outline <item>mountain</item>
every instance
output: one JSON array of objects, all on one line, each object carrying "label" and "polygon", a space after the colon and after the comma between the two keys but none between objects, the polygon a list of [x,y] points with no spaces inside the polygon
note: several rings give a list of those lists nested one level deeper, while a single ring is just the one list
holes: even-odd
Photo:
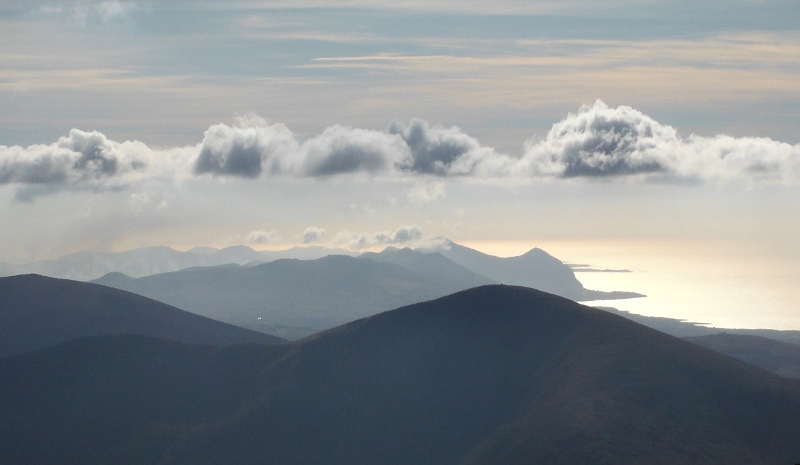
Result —
[{"label": "mountain", "polygon": [[[315,260],[293,260],[285,259],[250,267],[228,266],[189,269],[139,278],[132,278],[119,274],[111,274],[92,282],[139,294],[211,318],[261,330],[292,339],[298,338],[360,318],[404,305],[436,298],[465,288],[454,286],[453,278],[444,275],[434,280],[393,263],[352,257],[332,255]],[[469,274],[467,286],[481,280]]]},{"label": "mountain", "polygon": [[782,376],[790,378],[800,378],[800,345],[782,342],[758,336],[737,334],[721,333],[713,335],[684,338],[691,342],[752,364]]},{"label": "mountain", "polygon": [[285,258],[314,259],[330,255],[358,255],[346,249],[332,249],[318,246],[298,247],[280,251],[258,251],[246,246],[235,246],[219,249],[208,247],[197,247],[185,252],[179,251],[163,246],[134,249],[129,251],[112,253],[78,252],[61,257],[56,260],[45,260],[23,265],[0,263],[0,276],[8,276],[33,273],[53,277],[87,281],[99,278],[108,273],[117,272],[136,277],[175,271],[191,267],[231,264],[245,265],[263,263]]},{"label": "mountain", "polygon": [[216,349],[131,336],[82,339],[32,354],[0,360],[0,462],[7,464],[55,463],[254,464],[550,464],[792,464],[800,460],[800,381],[785,379],[691,343],[654,331],[626,319],[535,290],[503,286],[485,286],[366,318],[290,344],[234,346]]},{"label": "mountain", "polygon": [[225,345],[249,342],[273,343],[282,341],[281,339],[216,321],[175,308],[141,296],[99,285],[32,275],[20,275],[11,277],[0,278],[0,357],[19,354],[51,346],[79,337],[115,334],[137,334],[199,344]]},{"label": "mountain", "polygon": [[493,280],[469,270],[448,259],[439,253],[426,253],[408,248],[399,249],[394,247],[388,247],[379,253],[370,252],[362,254],[360,258],[396,264],[414,272],[447,291],[444,294],[448,294],[487,284],[497,284]]},{"label": "mountain", "polygon": [[577,301],[621,299],[643,297],[642,294],[618,291],[606,292],[585,289],[578,280],[570,267],[541,249],[535,248],[520,256],[505,258],[493,256],[455,243],[442,237],[435,247],[421,250],[437,252],[461,266],[499,283],[529,287],[562,296]]},{"label": "mountain", "polygon": [[[605,299],[603,300],[639,297],[643,295],[630,292],[606,292],[587,290],[576,278],[572,268],[538,248],[518,257],[504,258],[488,255],[442,238],[435,248],[412,250],[389,247],[383,252],[362,254],[370,259],[397,264],[437,281],[449,292],[469,288],[464,283],[476,285],[499,283],[531,287],[579,301]],[[360,252],[316,246],[296,247],[280,251],[258,251],[246,246],[241,245],[218,249],[207,247],[196,247],[184,252],[165,247],[149,247],[114,253],[80,252],[64,256],[56,260],[45,260],[23,265],[0,263],[0,277],[33,273],[53,277],[89,281],[97,279],[109,273],[119,273],[136,278],[199,267],[210,267],[233,264],[245,266],[254,266],[282,259],[314,260],[332,255],[359,256]],[[434,254],[432,258],[422,258],[419,253]],[[434,256],[440,254],[452,263]]]}]

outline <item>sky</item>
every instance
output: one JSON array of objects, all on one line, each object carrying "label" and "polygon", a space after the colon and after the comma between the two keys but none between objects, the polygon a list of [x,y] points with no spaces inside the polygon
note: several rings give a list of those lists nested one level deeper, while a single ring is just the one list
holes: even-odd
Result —
[{"label": "sky", "polygon": [[[617,264],[628,244],[649,244],[654,269],[674,244],[695,244],[722,257],[765,257],[766,263],[800,264],[800,4],[794,0],[668,1],[597,0],[551,1],[232,1],[38,1],[0,0],[0,262],[23,263],[82,250],[115,251],[153,245],[178,247],[247,245],[275,250],[305,243],[362,249],[421,244],[442,236],[506,255],[546,243],[563,259],[581,261],[577,251]],[[799,266],[790,265],[780,279],[800,278]],[[683,266],[705,268],[688,252]],[[772,307],[800,314],[784,300]],[[800,316],[782,326],[800,326]]]}]

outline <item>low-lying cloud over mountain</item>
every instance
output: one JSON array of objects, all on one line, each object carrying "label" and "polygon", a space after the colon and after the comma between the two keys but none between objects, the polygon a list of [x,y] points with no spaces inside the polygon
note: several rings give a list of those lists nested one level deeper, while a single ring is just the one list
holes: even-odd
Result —
[{"label": "low-lying cloud over mountain", "polygon": [[305,229],[303,233],[302,242],[305,244],[312,244],[324,240],[327,234],[327,232],[323,229],[311,226]]},{"label": "low-lying cloud over mountain", "polygon": [[410,243],[420,241],[424,235],[420,227],[411,225],[401,227],[394,231],[364,232],[354,233],[346,231],[338,233],[333,242],[337,244],[345,244],[350,248],[356,250],[383,245],[393,245]]},{"label": "low-lying cloud over mountain", "polygon": [[599,100],[555,124],[544,139],[529,139],[521,156],[510,156],[483,145],[456,127],[445,127],[414,118],[407,124],[393,122],[384,132],[334,125],[316,136],[302,140],[282,123],[270,123],[259,117],[240,118],[234,125],[216,124],[207,129],[201,144],[158,151],[138,141],[114,142],[99,132],[70,131],[69,135],[50,145],[0,147],[0,184],[121,186],[139,179],[158,177],[179,178],[190,176],[232,177],[256,179],[277,176],[322,178],[353,173],[386,176],[405,176],[426,175],[487,178],[620,178],[640,180],[729,181],[796,183],[800,169],[800,145],[792,145],[767,138],[737,138],[724,135],[709,137],[694,135],[683,138],[675,130],[630,107],[611,108]]}]

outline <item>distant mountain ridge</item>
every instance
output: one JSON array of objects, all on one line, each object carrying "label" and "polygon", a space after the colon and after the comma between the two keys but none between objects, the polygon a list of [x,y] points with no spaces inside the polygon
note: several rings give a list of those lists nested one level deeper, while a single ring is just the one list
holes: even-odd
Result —
[{"label": "distant mountain ridge", "polygon": [[696,345],[657,332],[617,316],[531,289],[496,285],[477,288],[359,320],[295,343],[268,346],[244,345],[213,349],[138,337],[108,337],[79,340],[43,351],[0,361],[0,462],[5,464],[54,463],[66,464],[135,463],[182,464],[312,464],[451,465],[529,464],[664,465],[705,463],[792,464],[800,460],[800,381],[784,379]]},{"label": "distant mountain ridge", "polygon": [[431,281],[436,283],[446,290],[446,294],[452,293],[470,288],[488,284],[497,284],[497,281],[491,279],[454,262],[437,252],[426,253],[408,248],[399,249],[394,247],[389,247],[378,253],[364,253],[358,257],[375,261],[393,263],[410,270]]},{"label": "distant mountain ridge", "polygon": [[[109,274],[92,282],[140,294],[201,315],[292,339],[303,337],[313,333],[397,307],[440,297],[474,287],[497,282],[456,263],[437,252],[390,248],[378,253],[366,253],[357,258],[333,255],[314,260],[279,260],[255,266],[244,267],[233,265],[189,269],[139,278],[132,278],[119,274]],[[577,281],[569,268],[543,252],[535,252],[534,264],[540,274],[528,277],[526,282],[557,287],[558,278],[570,279],[569,284],[551,292],[563,291],[568,298],[577,294],[585,296],[595,291],[588,291]],[[517,268],[522,272],[531,267],[528,258],[522,257]],[[542,265],[538,256],[547,257]],[[555,278],[548,277],[548,270],[554,274]]]},{"label": "distant mountain ridge", "polygon": [[281,251],[258,251],[246,246],[235,246],[219,249],[208,247],[197,247],[184,252],[164,246],[157,246],[112,253],[80,252],[67,255],[54,260],[44,260],[22,265],[0,263],[0,276],[8,276],[33,273],[51,277],[87,281],[99,278],[111,272],[118,272],[133,277],[140,277],[179,270],[192,267],[225,265],[230,264],[246,265],[272,261],[284,258],[307,259],[314,259],[329,255],[359,255],[346,249],[333,249],[317,246],[297,247]]},{"label": "distant mountain ridge", "polygon": [[439,238],[437,245],[427,250],[437,252],[456,263],[478,274],[485,276],[498,283],[530,287],[578,301],[620,299],[644,297],[642,294],[618,291],[606,292],[585,289],[575,276],[573,269],[541,249],[535,248],[522,255],[506,258],[493,256],[458,244],[444,238]]},{"label": "distant mountain ridge", "polygon": [[394,263],[342,256],[332,255],[315,260],[296,260],[284,259],[249,267],[228,266],[190,269],[133,279],[120,274],[108,275],[93,282],[146,296],[207,317],[250,327],[266,323],[268,329],[285,328],[289,332],[279,335],[291,338],[301,337],[351,321],[404,305],[428,300],[484,283],[467,271],[463,270],[469,280],[461,285],[453,282],[454,276],[441,276],[439,280],[421,275]]},{"label": "distant mountain ridge", "polygon": [[131,293],[94,284],[32,275],[21,275],[10,277],[0,278],[0,358],[41,349],[80,337],[117,334],[137,334],[196,344],[225,345],[251,342],[270,343],[283,342],[282,339],[213,320]]},{"label": "distant mountain ridge", "polygon": [[[45,260],[24,265],[0,264],[0,276],[34,273],[52,277],[88,281],[100,278],[109,273],[119,273],[136,278],[193,268],[229,265],[252,266],[285,258],[311,260],[331,255],[366,256],[381,261],[395,263],[425,275],[438,266],[437,279],[442,280],[445,273],[455,273],[454,282],[462,283],[471,280],[476,285],[494,283],[526,286],[554,293],[577,301],[620,299],[642,297],[639,293],[618,291],[606,292],[585,289],[577,279],[572,268],[538,248],[516,257],[505,258],[492,256],[457,244],[441,237],[434,247],[419,248],[414,251],[428,254],[438,253],[465,269],[457,269],[450,264],[444,264],[441,259],[424,259],[412,253],[411,249],[397,249],[391,246],[379,253],[364,253],[318,246],[296,247],[280,251],[257,251],[243,245],[217,249],[210,247],[196,247],[184,252],[165,247],[150,247],[115,253],[78,252],[54,260]],[[454,292],[466,288],[449,286],[449,291]],[[467,270],[477,276],[467,277]]]}]

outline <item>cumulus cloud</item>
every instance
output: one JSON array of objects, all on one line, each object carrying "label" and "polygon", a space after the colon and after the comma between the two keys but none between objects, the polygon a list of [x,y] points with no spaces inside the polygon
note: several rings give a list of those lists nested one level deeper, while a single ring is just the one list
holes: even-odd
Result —
[{"label": "cumulus cloud", "polygon": [[328,128],[321,134],[302,142],[284,125],[279,123],[269,124],[262,118],[241,118],[235,125],[217,124],[207,129],[195,167],[195,173],[256,178],[262,174],[277,175],[290,175],[303,177],[324,176],[357,172],[378,173],[395,171],[413,163],[409,150],[400,137],[383,132],[353,128],[337,125]]},{"label": "cumulus cloud", "polygon": [[[285,125],[278,123],[269,124],[259,117],[241,118],[235,125],[218,124],[208,128],[195,167],[195,173],[255,178],[263,175],[290,175],[304,177],[313,177],[352,173],[391,174],[418,173],[440,175],[467,175],[480,171],[486,171],[498,163],[508,163],[511,158],[496,153],[494,149],[480,145],[478,141],[455,127],[448,128],[413,118],[408,125],[396,122],[391,124],[386,131],[367,130],[338,125],[329,127],[319,135],[301,142]],[[483,164],[479,170],[475,166],[480,160]]]},{"label": "cumulus cloud", "polygon": [[527,140],[520,156],[508,156],[482,144],[456,127],[445,127],[414,119],[407,124],[393,123],[384,131],[368,130],[338,125],[331,126],[318,135],[302,140],[284,125],[253,116],[241,118],[233,125],[217,124],[208,128],[198,146],[155,150],[138,141],[114,142],[98,131],[86,132],[75,129],[55,143],[24,148],[0,146],[0,185],[13,183],[27,185],[20,198],[58,191],[53,186],[104,188],[124,186],[135,180],[161,176],[172,179],[185,176],[229,177],[251,179],[274,177],[328,177],[357,173],[401,177],[428,176],[408,192],[410,202],[425,203],[445,195],[443,184],[431,181],[432,177],[465,177],[535,179],[542,178],[608,178],[708,181],[744,180],[750,183],[771,182],[796,183],[800,174],[800,145],[792,145],[765,138],[739,138],[722,135],[711,137],[692,135],[682,138],[673,127],[658,122],[631,107],[611,108],[599,100],[555,124],[544,138]]},{"label": "cumulus cloud", "polygon": [[738,138],[722,135],[711,137],[692,135],[682,139],[673,127],[665,125],[630,107],[622,106],[613,109],[598,99],[593,105],[581,107],[580,111],[555,124],[544,139],[528,141],[524,155],[520,160],[518,170],[530,176],[581,177],[610,177],[637,176],[645,178],[653,176],[697,180],[727,180],[741,178],[751,181],[769,180],[787,182],[796,182],[800,166],[800,145],[793,146],[766,138]]},{"label": "cumulus cloud", "polygon": [[196,155],[196,148],[188,147],[160,151],[154,150],[139,141],[114,142],[98,131],[86,132],[74,128],[68,135],[49,145],[33,145],[25,148],[18,146],[0,146],[0,184],[18,184],[52,186],[47,189],[38,189],[48,193],[67,186],[80,186],[84,188],[117,188],[137,180],[162,176],[168,179],[174,179],[186,175],[191,162]]},{"label": "cumulus cloud", "polygon": [[277,231],[253,230],[248,235],[246,239],[248,243],[255,244],[263,244],[275,242],[280,240],[280,236]]},{"label": "cumulus cloud", "polygon": [[60,138],[58,142],[49,146],[41,145],[30,146],[26,150],[18,146],[10,147],[0,146],[4,156],[0,160],[0,183],[6,184],[11,182],[31,184],[71,183],[112,177],[126,173],[140,171],[147,167],[146,157],[142,157],[140,152],[147,150],[142,144],[126,147],[130,150],[123,150],[120,145],[108,140],[104,135],[98,132],[85,132],[73,129],[67,137]]},{"label": "cumulus cloud", "polygon": [[[306,177],[330,176],[356,172],[410,176],[417,174],[489,178],[585,178],[672,179],[697,181],[743,179],[749,182],[773,181],[796,182],[800,168],[800,147],[763,138],[705,137],[694,135],[682,138],[673,127],[659,123],[641,112],[626,106],[612,108],[599,100],[555,124],[544,138],[527,140],[521,156],[508,156],[482,144],[456,127],[444,127],[413,118],[408,124],[394,122],[384,131],[373,131],[333,125],[319,135],[301,142],[287,127],[279,123],[269,124],[259,118],[246,118],[231,126],[219,123],[207,130],[195,168],[196,173],[253,178],[278,175]],[[423,204],[445,194],[435,183],[415,186],[409,194],[409,201]]]},{"label": "cumulus cloud", "polygon": [[398,122],[392,123],[388,129],[388,133],[399,135],[408,146],[413,158],[413,163],[406,168],[412,171],[424,173],[444,175],[458,173],[458,163],[468,158],[497,157],[493,149],[481,146],[476,139],[464,133],[457,127],[448,128],[438,125],[431,125],[426,121],[418,119],[412,119],[408,126]]},{"label": "cumulus cloud", "polygon": [[393,232],[389,231],[366,233],[339,232],[334,239],[334,243],[345,244],[350,248],[356,250],[368,248],[383,245],[390,245],[416,242],[422,239],[423,235],[422,230],[416,226],[403,226]]},{"label": "cumulus cloud", "polygon": [[325,230],[320,228],[314,227],[309,227],[304,230],[302,240],[304,244],[309,244],[319,242],[325,239],[327,234]]}]

